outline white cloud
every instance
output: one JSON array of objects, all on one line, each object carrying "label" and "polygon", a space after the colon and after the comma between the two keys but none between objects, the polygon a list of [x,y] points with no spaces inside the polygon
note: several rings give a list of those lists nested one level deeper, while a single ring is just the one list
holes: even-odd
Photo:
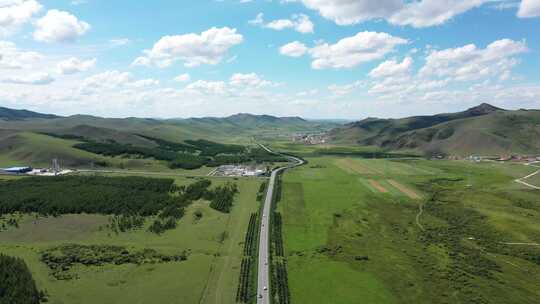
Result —
[{"label": "white cloud", "polygon": [[89,70],[95,66],[97,60],[95,58],[93,59],[88,60],[84,61],[74,57],[73,57],[58,63],[57,68],[59,73],[64,75],[71,74],[88,71]]},{"label": "white cloud", "polygon": [[380,77],[384,77],[393,76],[405,73],[409,71],[412,66],[413,62],[412,57],[407,57],[400,63],[394,59],[386,61],[380,64],[369,73],[369,76],[375,78]]},{"label": "white cloud", "polygon": [[51,83],[55,80],[52,76],[47,73],[35,73],[26,76],[20,77],[22,76],[15,76],[7,77],[0,79],[1,82],[11,84],[15,84],[38,85],[46,85]]},{"label": "white cloud", "polygon": [[295,41],[293,42],[292,42],[282,46],[279,50],[280,54],[292,57],[300,57],[304,55],[308,50],[308,49],[304,44],[299,42],[300,41]]},{"label": "white cloud", "polygon": [[132,65],[155,65],[162,68],[171,66],[175,61],[182,61],[186,67],[194,67],[203,64],[207,64],[214,65],[220,63],[227,52],[230,48],[243,42],[243,36],[235,30],[227,27],[219,28],[214,27],[200,34],[191,33],[183,35],[167,36],[162,37],[158,42],[154,44],[153,49],[144,51],[146,55],[135,59]]},{"label": "white cloud", "polygon": [[540,0],[522,0],[522,1],[519,7],[518,13],[518,17],[523,18],[525,18],[540,17]]},{"label": "white cloud", "polygon": [[298,14],[292,15],[291,19],[279,19],[271,21],[265,24],[264,17],[263,13],[259,13],[255,19],[249,21],[248,23],[252,25],[259,25],[265,28],[267,28],[280,31],[286,29],[293,29],[301,33],[305,34],[314,32],[314,24],[307,15],[303,14]]},{"label": "white cloud", "polygon": [[252,25],[260,25],[264,23],[264,14],[262,13],[258,13],[256,17],[253,20],[249,20],[248,23]]},{"label": "white cloud", "polygon": [[493,42],[483,49],[471,44],[460,47],[441,50],[431,50],[426,57],[426,63],[414,76],[411,72],[407,59],[400,63],[394,60],[388,61],[380,65],[369,74],[375,80],[370,83],[369,94],[377,96],[379,100],[416,102],[420,100],[438,100],[441,95],[455,100],[449,96],[455,93],[461,96],[463,92],[455,89],[451,90],[446,88],[453,84],[464,84],[475,88],[475,92],[479,92],[478,82],[482,82],[483,86],[490,83],[501,83],[512,78],[512,68],[519,63],[517,55],[527,51],[527,47],[524,41],[515,41],[508,39],[502,39]]},{"label": "white cloud", "polygon": [[516,65],[518,61],[514,56],[528,51],[525,41],[516,41],[508,39],[502,39],[493,42],[484,49],[479,49],[473,44],[469,44],[462,47],[431,51],[426,58],[426,64],[420,71],[420,75],[426,77],[449,77],[459,81],[475,80],[483,78],[496,76],[510,71],[512,67]]},{"label": "white cloud", "polygon": [[33,64],[42,59],[44,57],[40,53],[29,51],[22,51],[18,49],[14,43],[7,41],[0,41],[0,69],[20,69],[31,68]]},{"label": "white cloud", "polygon": [[240,73],[234,73],[230,78],[230,84],[234,86],[243,86],[251,88],[259,88],[263,87],[274,86],[275,84],[270,81],[265,80],[255,73],[244,74]]},{"label": "white cloud", "polygon": [[128,83],[127,82],[127,86],[135,88],[143,88],[152,86],[156,86],[160,84],[161,83],[157,80],[153,79],[144,79],[142,80],[135,81]]},{"label": "white cloud", "polygon": [[373,19],[386,18],[396,11],[402,8],[403,5],[402,0],[380,0],[378,1],[366,0],[302,0],[305,6],[311,9],[317,10],[322,16],[335,22],[340,25],[350,25]]},{"label": "white cloud", "polygon": [[335,97],[339,97],[351,94],[354,91],[358,88],[364,85],[364,83],[360,81],[356,81],[356,82],[344,85],[338,85],[334,84],[329,86],[327,90],[331,91],[334,96]]},{"label": "white cloud", "polygon": [[199,80],[186,86],[186,90],[192,93],[210,95],[223,95],[227,93],[227,86],[225,82],[221,81],[211,81]]},{"label": "white cloud", "polygon": [[32,19],[31,18],[41,11],[42,5],[38,2],[34,0],[19,0],[17,1],[0,1],[0,35],[5,35],[10,33],[12,29],[28,22]]},{"label": "white cloud", "polygon": [[81,87],[82,91],[86,94],[95,92],[101,89],[113,89],[119,86],[126,85],[132,81],[132,76],[130,73],[113,70],[111,71],[107,71],[97,74],[91,76],[84,79]]},{"label": "white cloud", "polygon": [[388,19],[390,23],[398,25],[408,25],[419,28],[434,26],[443,24],[450,20],[455,16],[463,13],[481,5],[487,2],[487,0],[447,0],[443,1],[437,0],[423,0],[421,1],[409,2],[399,11],[394,14]]},{"label": "white cloud", "polygon": [[174,78],[175,81],[180,82],[187,82],[191,80],[191,78],[190,74],[186,73],[182,74]]},{"label": "white cloud", "polygon": [[52,9],[54,10],[49,10],[45,16],[36,21],[36,29],[33,35],[35,40],[49,43],[54,42],[70,42],[85,34],[90,29],[90,25],[83,21],[78,20],[77,17],[68,12]]},{"label": "white cloud", "polygon": [[393,24],[400,25],[409,25],[415,27],[425,27],[443,24],[451,19],[455,16],[463,13],[473,8],[478,7],[490,0],[422,0],[414,1],[394,0],[381,0],[377,1],[367,0],[301,0],[306,7],[316,10],[324,17],[333,21],[339,25],[350,25],[359,23],[370,20],[384,19]]},{"label": "white cloud", "polygon": [[314,96],[320,93],[318,89],[310,89],[312,90],[298,92],[296,95],[298,97],[309,97]]},{"label": "white cloud", "polygon": [[396,37],[386,33],[372,32],[360,32],[354,36],[345,38],[332,45],[325,43],[320,44],[310,49],[309,52],[313,59],[312,68],[317,69],[326,69],[331,68],[336,69],[351,68],[363,63],[383,58],[387,54],[395,50],[395,46],[408,43],[406,39]]}]

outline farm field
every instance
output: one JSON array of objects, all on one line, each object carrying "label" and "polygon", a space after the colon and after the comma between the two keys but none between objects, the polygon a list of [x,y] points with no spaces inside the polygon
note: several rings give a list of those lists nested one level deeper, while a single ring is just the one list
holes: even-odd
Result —
[{"label": "farm field", "polygon": [[[66,303],[229,303],[235,303],[235,299],[243,249],[242,244],[251,214],[257,211],[259,206],[255,198],[261,182],[255,179],[239,179],[234,181],[238,186],[239,192],[234,199],[234,206],[230,214],[222,213],[210,208],[207,201],[197,201],[186,208],[185,215],[179,220],[176,228],[159,235],[146,231],[152,220],[147,219],[143,228],[138,230],[116,233],[105,227],[109,221],[109,217],[104,215],[70,214],[57,217],[36,217],[29,215],[22,216],[17,229],[11,228],[0,233],[0,252],[6,254],[23,258],[29,267],[40,290],[45,290],[49,295],[49,303],[57,304]],[[65,244],[90,245],[108,245],[121,246],[133,251],[152,249],[162,254],[171,255],[187,252],[187,260],[167,263],[144,263],[138,266],[134,264],[91,266],[76,265],[69,271],[77,277],[70,280],[59,280],[51,276],[49,268],[39,260],[42,250]],[[178,186],[194,183],[193,178],[174,177]],[[212,178],[212,187],[224,184],[228,180]]]},{"label": "farm field", "polygon": [[540,243],[540,192],[527,189],[513,180],[532,172],[531,168],[521,165],[484,162],[408,160],[376,160],[347,157],[316,157],[307,159],[309,164],[284,173],[282,198],[277,207],[283,218],[283,234],[291,301],[297,303],[532,303],[540,297],[537,285],[540,280],[540,250],[539,246],[515,245],[506,243]]}]

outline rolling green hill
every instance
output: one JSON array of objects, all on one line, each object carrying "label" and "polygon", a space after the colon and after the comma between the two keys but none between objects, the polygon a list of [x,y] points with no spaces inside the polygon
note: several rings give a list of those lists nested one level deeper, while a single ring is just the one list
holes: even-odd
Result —
[{"label": "rolling green hill", "polygon": [[331,131],[330,136],[335,142],[350,143],[355,143],[360,145],[375,146],[393,150],[413,150],[429,154],[454,154],[458,155],[485,154],[536,153],[540,150],[540,110],[521,110],[513,111],[501,109],[487,104],[483,104],[462,112],[429,116],[419,116],[400,119],[383,119],[369,118]]},{"label": "rolling green hill", "polygon": [[43,166],[50,163],[53,158],[61,159],[64,165],[72,167],[88,166],[92,164],[133,167],[147,166],[148,161],[138,158],[149,158],[141,155],[114,155],[100,155],[81,150],[78,144],[90,142],[102,148],[106,145],[125,151],[152,151],[151,155],[158,155],[152,150],[161,148],[159,144],[160,140],[181,145],[187,141],[203,139],[219,143],[247,144],[251,142],[253,137],[264,136],[285,136],[297,132],[318,132],[330,129],[338,125],[332,122],[311,122],[298,117],[277,117],[265,115],[239,114],[222,118],[196,118],[163,120],[147,118],[105,118],[86,115],[75,115],[66,117],[4,108],[0,108],[0,166],[26,165]]}]

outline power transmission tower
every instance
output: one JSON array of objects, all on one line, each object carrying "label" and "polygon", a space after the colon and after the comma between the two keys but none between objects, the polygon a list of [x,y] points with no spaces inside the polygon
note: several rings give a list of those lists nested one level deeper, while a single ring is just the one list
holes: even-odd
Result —
[{"label": "power transmission tower", "polygon": [[52,170],[54,174],[54,175],[58,175],[59,172],[60,174],[61,169],[57,158],[54,158],[52,162]]}]

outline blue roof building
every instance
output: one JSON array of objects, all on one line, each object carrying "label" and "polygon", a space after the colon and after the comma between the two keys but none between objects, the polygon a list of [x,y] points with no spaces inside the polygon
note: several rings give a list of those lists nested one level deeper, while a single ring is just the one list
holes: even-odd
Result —
[{"label": "blue roof building", "polygon": [[33,170],[32,167],[14,167],[10,168],[6,168],[1,170],[7,173],[18,174],[22,174],[30,172]]}]

